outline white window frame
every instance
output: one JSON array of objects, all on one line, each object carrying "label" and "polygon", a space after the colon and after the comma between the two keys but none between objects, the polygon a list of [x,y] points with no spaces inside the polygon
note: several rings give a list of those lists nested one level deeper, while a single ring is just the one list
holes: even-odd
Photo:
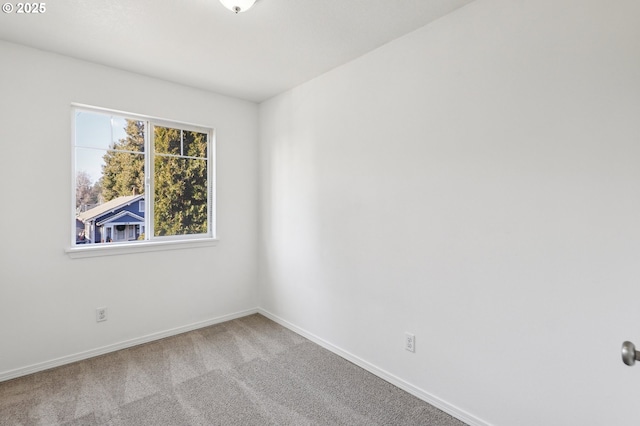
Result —
[{"label": "white window frame", "polygon": [[[215,131],[213,127],[193,124],[139,114],[74,103],[71,107],[71,172],[71,205],[70,214],[71,218],[70,245],[65,251],[72,258],[97,257],[102,256],[198,247],[217,245],[216,228],[216,144]],[[207,152],[208,214],[208,233],[200,234],[164,236],[148,236],[146,240],[115,242],[107,244],[75,244],[76,238],[75,196],[76,180],[76,124],[75,119],[77,111],[114,115],[145,122],[145,195],[144,205],[145,215],[145,224],[141,226],[141,233],[153,229],[153,202],[152,195],[154,170],[153,165],[154,151],[152,134],[154,126],[177,128],[188,131],[193,131],[207,134],[208,142]]]}]

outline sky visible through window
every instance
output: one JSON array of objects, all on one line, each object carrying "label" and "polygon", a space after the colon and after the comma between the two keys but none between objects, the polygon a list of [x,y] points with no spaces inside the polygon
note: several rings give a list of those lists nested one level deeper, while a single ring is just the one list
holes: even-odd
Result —
[{"label": "sky visible through window", "polygon": [[93,112],[76,111],[76,142],[76,172],[84,171],[90,176],[92,183],[97,182],[102,175],[103,156],[110,147],[112,143],[126,137],[125,127],[127,123],[125,118],[106,114],[100,114]]}]

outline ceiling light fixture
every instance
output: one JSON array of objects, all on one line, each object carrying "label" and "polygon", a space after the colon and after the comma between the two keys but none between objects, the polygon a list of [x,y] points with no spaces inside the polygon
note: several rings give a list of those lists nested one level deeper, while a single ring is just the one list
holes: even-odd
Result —
[{"label": "ceiling light fixture", "polygon": [[221,3],[228,9],[236,13],[243,12],[247,10],[252,7],[256,0],[220,0]]}]

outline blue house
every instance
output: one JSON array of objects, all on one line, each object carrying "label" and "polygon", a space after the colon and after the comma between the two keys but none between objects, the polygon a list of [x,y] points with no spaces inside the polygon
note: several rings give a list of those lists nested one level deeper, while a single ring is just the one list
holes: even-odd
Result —
[{"label": "blue house", "polygon": [[144,227],[145,201],[143,193],[138,195],[124,196],[116,198],[86,211],[78,214],[76,222],[81,221],[84,225],[83,230],[78,233],[76,243],[80,244],[131,241],[137,240],[139,236],[145,232]]}]

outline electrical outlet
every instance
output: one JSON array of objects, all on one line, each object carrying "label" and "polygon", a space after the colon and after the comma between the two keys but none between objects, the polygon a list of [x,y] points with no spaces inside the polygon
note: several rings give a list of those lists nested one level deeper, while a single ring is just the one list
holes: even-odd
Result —
[{"label": "electrical outlet", "polygon": [[408,332],[405,332],[405,348],[406,350],[411,352],[415,352],[415,335]]},{"label": "electrical outlet", "polygon": [[103,308],[96,308],[96,322],[100,322],[108,320],[107,319],[107,308],[105,307],[101,307]]}]

